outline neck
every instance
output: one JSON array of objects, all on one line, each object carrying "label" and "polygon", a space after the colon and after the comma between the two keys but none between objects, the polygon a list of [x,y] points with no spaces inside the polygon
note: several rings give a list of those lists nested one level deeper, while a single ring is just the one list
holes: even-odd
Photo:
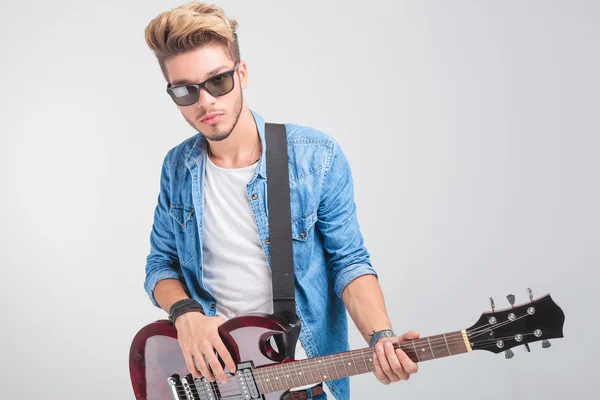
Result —
[{"label": "neck", "polygon": [[225,139],[221,141],[214,141],[207,138],[209,145],[209,152],[211,160],[217,165],[223,168],[237,168],[246,167],[260,157],[262,148],[256,124],[252,114],[248,108],[244,106],[239,119],[235,127],[229,136]]},{"label": "neck", "polygon": [[[373,360],[374,348],[364,348],[325,356],[259,367],[254,370],[255,379],[261,393],[267,393],[281,391],[300,386],[315,384],[321,382],[367,373],[374,371]],[[400,348],[415,362],[421,362],[465,353],[471,351],[463,331],[458,331],[394,344],[394,348]]]}]

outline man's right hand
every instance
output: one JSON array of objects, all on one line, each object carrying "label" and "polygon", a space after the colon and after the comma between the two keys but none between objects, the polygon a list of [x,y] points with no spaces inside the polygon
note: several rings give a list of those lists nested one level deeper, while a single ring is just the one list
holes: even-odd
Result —
[{"label": "man's right hand", "polygon": [[[175,326],[178,334],[178,341],[182,350],[186,364],[193,377],[204,377],[211,382],[215,381],[214,374],[219,380],[223,384],[227,382],[227,377],[215,353],[215,350],[224,362],[229,373],[233,374],[235,371],[235,365],[230,354],[219,336],[218,329],[226,320],[221,317],[208,317],[198,312],[188,312],[178,317],[175,322]],[[210,370],[207,365],[206,359],[210,366]]]}]

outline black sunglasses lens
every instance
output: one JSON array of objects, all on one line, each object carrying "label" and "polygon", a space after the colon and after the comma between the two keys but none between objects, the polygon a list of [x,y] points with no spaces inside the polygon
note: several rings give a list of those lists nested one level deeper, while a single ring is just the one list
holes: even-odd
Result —
[{"label": "black sunglasses lens", "polygon": [[[233,72],[215,76],[206,81],[204,86],[206,90],[211,96],[216,97],[222,96],[232,91],[234,87],[234,83]],[[187,106],[197,103],[199,96],[199,89],[197,85],[184,85],[169,89],[168,92],[176,104],[182,106]]]},{"label": "black sunglasses lens", "polygon": [[224,75],[219,75],[212,78],[207,81],[205,86],[207,90],[211,96],[216,97],[224,95],[230,92],[234,88],[234,83],[233,74],[222,74]]},{"label": "black sunglasses lens", "polygon": [[187,106],[196,103],[198,99],[199,92],[197,86],[190,85],[186,85],[173,88],[168,91],[175,103],[181,106]]}]

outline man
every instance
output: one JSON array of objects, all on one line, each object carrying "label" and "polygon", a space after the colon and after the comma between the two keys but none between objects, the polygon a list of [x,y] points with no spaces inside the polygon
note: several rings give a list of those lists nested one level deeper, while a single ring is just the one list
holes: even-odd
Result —
[{"label": "man", "polygon": [[[208,4],[193,2],[156,16],[145,29],[146,42],[155,54],[168,85],[168,92],[185,119],[198,133],[169,151],[163,162],[159,197],[150,239],[152,248],[147,259],[145,288],[153,304],[171,314],[180,310],[174,322],[187,367],[193,375],[224,382],[227,376],[215,356],[215,351],[221,356],[228,371],[235,371],[235,366],[216,329],[229,318],[248,312],[272,312],[272,290],[266,194],[265,120],[245,104],[243,93],[248,84],[248,69],[240,54],[236,31],[237,21],[226,18],[222,9]],[[417,371],[417,365],[400,349],[394,350],[390,343],[418,338],[418,333],[411,331],[399,337],[393,335],[381,291],[357,222],[352,179],[348,162],[338,144],[326,134],[305,126],[287,124],[293,248],[297,313],[303,323],[295,359],[330,354],[348,350],[347,310],[366,342],[374,346],[375,377],[384,384],[405,380]],[[306,396],[324,400],[329,394],[338,399],[349,399],[349,379],[328,381],[324,392],[309,388]]]}]

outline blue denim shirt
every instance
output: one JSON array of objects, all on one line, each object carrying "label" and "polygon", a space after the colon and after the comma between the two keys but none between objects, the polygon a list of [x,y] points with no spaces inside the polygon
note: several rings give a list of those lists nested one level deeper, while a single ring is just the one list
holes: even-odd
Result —
[{"label": "blue denim shirt", "polygon": [[[351,171],[347,159],[334,138],[312,128],[287,123],[293,251],[296,281],[295,290],[297,313],[302,322],[300,340],[309,358],[349,350],[347,313],[340,294],[353,279],[366,274],[377,275],[371,264],[369,254],[365,247],[357,219]],[[203,184],[207,143],[205,138],[198,133],[170,150],[164,159],[160,182],[160,189],[150,239],[151,249],[147,259],[144,287],[154,305],[160,307],[152,294],[158,281],[168,278],[176,278],[184,282],[190,296],[200,302],[209,316],[215,316],[217,300],[203,287],[202,274],[203,204]],[[261,243],[270,267],[269,226],[268,222],[265,127],[265,120],[252,110],[262,144],[262,154],[253,177],[247,185],[247,195],[257,226]],[[338,400],[349,399],[349,377],[327,382],[331,391]]]}]

